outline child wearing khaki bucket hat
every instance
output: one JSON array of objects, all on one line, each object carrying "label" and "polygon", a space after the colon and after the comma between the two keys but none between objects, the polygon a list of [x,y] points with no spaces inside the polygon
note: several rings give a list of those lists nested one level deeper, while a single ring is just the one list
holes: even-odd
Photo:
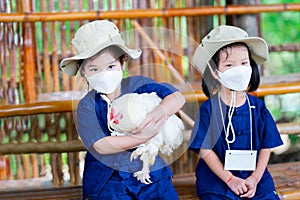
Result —
[{"label": "child wearing khaki bucket hat", "polygon": [[189,149],[201,155],[195,171],[196,175],[197,192],[201,200],[212,199],[241,199],[248,198],[260,200],[263,199],[280,199],[276,193],[273,180],[267,169],[267,166],[270,154],[270,149],[283,144],[273,118],[262,100],[247,93],[258,88],[260,80],[258,65],[267,60],[268,56],[268,48],[266,43],[262,38],[256,37],[249,37],[246,31],[234,26],[222,25],[215,28],[204,37],[201,44],[197,48],[194,54],[193,61],[196,67],[200,72],[202,76],[202,88],[204,92],[209,99],[202,103],[199,110],[190,140]]},{"label": "child wearing khaki bucket hat", "polygon": [[[79,101],[76,114],[77,118],[77,130],[87,150],[83,176],[83,199],[177,199],[179,198],[172,184],[172,173],[166,162],[158,156],[155,161],[150,170],[150,177],[140,174],[138,178],[133,177],[133,173],[142,169],[142,163],[138,158],[130,162],[130,157],[134,148],[154,137],[159,131],[165,120],[165,118],[174,114],[182,107],[185,102],[183,95],[168,83],[158,83],[151,79],[143,76],[135,76],[123,78],[124,63],[130,58],[135,59],[141,55],[142,51],[139,49],[131,49],[126,46],[116,25],[110,21],[104,20],[98,20],[86,24],[80,27],[76,33],[72,41],[72,45],[75,51],[75,56],[63,59],[60,64],[61,70],[71,76],[76,75],[78,71],[82,77],[86,80],[91,90]],[[135,131],[130,134],[115,137],[112,133],[112,128],[108,126],[110,117],[108,113],[113,100],[127,93],[151,93],[155,91],[162,100],[159,106],[149,113],[146,118]]]}]

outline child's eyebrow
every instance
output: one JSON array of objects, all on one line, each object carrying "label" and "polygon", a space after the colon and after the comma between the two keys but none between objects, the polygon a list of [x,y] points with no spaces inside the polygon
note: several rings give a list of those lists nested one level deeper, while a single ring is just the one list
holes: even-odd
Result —
[{"label": "child's eyebrow", "polygon": [[[88,67],[90,68],[99,66],[100,65],[93,64],[89,64]],[[105,65],[109,65],[114,63],[118,60],[114,60],[112,61],[105,64]]]},{"label": "child's eyebrow", "polygon": [[248,57],[244,57],[246,58],[242,58],[241,60],[249,60],[251,58]]},{"label": "child's eyebrow", "polygon": [[93,67],[97,67],[97,65],[93,64],[88,65],[89,68]]},{"label": "child's eyebrow", "polygon": [[108,63],[107,64],[107,65],[115,63],[117,60],[116,59],[112,61]]}]

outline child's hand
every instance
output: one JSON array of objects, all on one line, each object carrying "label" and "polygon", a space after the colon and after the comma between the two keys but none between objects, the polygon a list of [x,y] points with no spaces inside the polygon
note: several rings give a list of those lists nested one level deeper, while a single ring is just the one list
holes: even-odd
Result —
[{"label": "child's hand", "polygon": [[146,115],[146,117],[143,121],[136,129],[131,132],[133,134],[135,134],[139,132],[145,128],[149,123],[157,123],[162,119],[166,118],[166,112],[162,105],[158,105],[154,110]]},{"label": "child's hand", "polygon": [[246,181],[245,180],[235,176],[233,176],[231,180],[228,182],[227,183],[228,186],[235,194],[240,196],[241,195],[247,192],[248,190],[246,183]]},{"label": "child's hand", "polygon": [[158,122],[151,121],[145,126],[144,127],[139,133],[135,134],[135,136],[140,137],[144,139],[149,139],[156,135],[161,129],[166,120],[166,118],[163,118],[157,121]]},{"label": "child's hand", "polygon": [[152,122],[152,118],[151,118],[150,114],[147,114],[145,119],[143,121],[136,129],[131,132],[132,134],[136,134],[140,132],[148,125]]},{"label": "child's hand", "polygon": [[253,176],[249,176],[245,181],[246,181],[246,185],[248,189],[248,192],[240,196],[243,197],[252,198],[255,194],[257,185],[257,181],[256,180]]}]

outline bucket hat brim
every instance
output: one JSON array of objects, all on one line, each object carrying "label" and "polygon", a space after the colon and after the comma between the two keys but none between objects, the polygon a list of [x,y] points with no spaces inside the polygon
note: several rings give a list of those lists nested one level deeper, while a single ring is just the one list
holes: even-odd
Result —
[{"label": "bucket hat brim", "polygon": [[74,50],[75,56],[63,59],[60,63],[61,70],[71,76],[73,76],[77,74],[79,66],[77,61],[87,59],[92,57],[105,48],[111,46],[117,46],[126,54],[127,54],[129,58],[136,59],[141,55],[142,51],[139,49],[131,49],[126,46],[125,42],[122,38],[118,28],[115,24],[107,20],[97,20],[88,23],[80,27],[76,33],[75,33],[74,37],[71,42]]},{"label": "bucket hat brim", "polygon": [[63,59],[60,64],[61,69],[66,73],[71,76],[73,76],[77,74],[78,68],[78,61],[92,57],[98,53],[98,52],[107,47],[112,46],[117,46],[123,50],[130,58],[135,59],[139,58],[142,52],[142,50],[140,49],[131,49],[127,47],[121,43],[115,43],[111,44],[109,43],[105,43],[107,44],[99,45],[98,48],[93,49],[90,51],[85,51],[78,55],[68,58]]}]

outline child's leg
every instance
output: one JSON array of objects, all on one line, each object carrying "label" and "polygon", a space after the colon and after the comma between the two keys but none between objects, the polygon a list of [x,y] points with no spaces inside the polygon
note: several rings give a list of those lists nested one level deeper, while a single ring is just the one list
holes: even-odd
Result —
[{"label": "child's leg", "polygon": [[[208,193],[200,195],[200,199],[203,200],[233,200],[234,198],[234,197],[232,198],[224,196],[219,194],[211,193]],[[235,198],[235,200],[241,199],[242,198],[237,198],[239,197]]]},{"label": "child's leg", "polygon": [[277,193],[275,192],[277,191],[272,191],[274,192],[270,192],[266,194],[258,195],[254,195],[256,196],[252,199],[255,200],[262,200],[260,199],[269,200],[280,200],[280,199]]},{"label": "child's leg", "polygon": [[158,181],[148,185],[144,185],[138,195],[138,199],[142,200],[147,199],[151,199],[170,200],[176,200],[178,199],[178,195],[172,183],[172,180],[169,176]]},{"label": "child's leg", "polygon": [[113,175],[103,187],[100,192],[97,196],[97,200],[107,199],[108,200],[132,200],[132,196],[131,196],[129,192],[128,194],[127,187],[122,183],[121,178],[118,177],[118,175]]}]

